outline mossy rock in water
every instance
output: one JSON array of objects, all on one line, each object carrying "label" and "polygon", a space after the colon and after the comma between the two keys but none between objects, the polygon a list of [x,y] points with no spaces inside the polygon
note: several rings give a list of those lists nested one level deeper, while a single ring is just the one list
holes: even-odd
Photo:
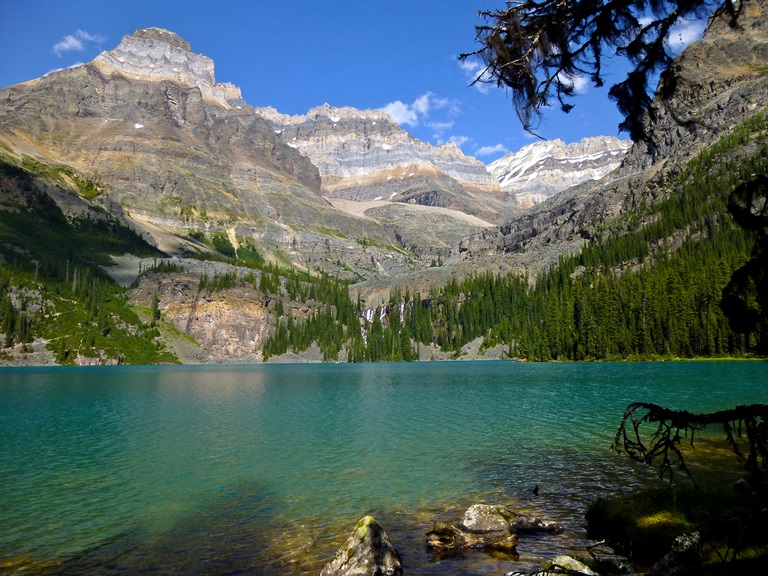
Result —
[{"label": "mossy rock in water", "polygon": [[692,531],[694,526],[686,515],[678,505],[671,490],[653,490],[614,499],[599,499],[589,507],[586,515],[589,536],[595,539],[608,541],[616,550],[637,564],[650,565],[662,558],[670,549],[676,537]]},{"label": "mossy rock in water", "polygon": [[626,556],[635,564],[646,567],[657,562],[670,551],[676,537],[698,531],[702,534],[705,554],[704,562],[707,569],[716,574],[733,573],[729,570],[736,565],[734,559],[741,563],[756,558],[766,559],[768,552],[768,499],[763,491],[739,493],[730,486],[715,490],[697,490],[686,488],[647,490],[614,499],[601,499],[592,504],[587,511],[588,533],[591,538],[608,541],[616,551]]}]

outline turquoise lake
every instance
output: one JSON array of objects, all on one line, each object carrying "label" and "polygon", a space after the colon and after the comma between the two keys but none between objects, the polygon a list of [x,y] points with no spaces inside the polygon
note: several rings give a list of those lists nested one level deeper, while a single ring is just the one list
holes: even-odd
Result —
[{"label": "turquoise lake", "polygon": [[[578,554],[588,543],[583,515],[590,500],[656,482],[654,472],[608,450],[627,403],[645,401],[697,412],[720,410],[742,403],[768,403],[768,362],[537,364],[505,362],[435,362],[412,364],[204,366],[0,369],[0,573],[49,574],[317,574],[364,514],[374,514],[402,555],[406,574],[498,574],[529,567],[556,553]],[[565,525],[563,535],[521,538],[518,561],[476,553],[461,558],[433,559],[424,548],[424,535],[437,519],[458,521],[465,507],[477,502],[509,504]]]}]

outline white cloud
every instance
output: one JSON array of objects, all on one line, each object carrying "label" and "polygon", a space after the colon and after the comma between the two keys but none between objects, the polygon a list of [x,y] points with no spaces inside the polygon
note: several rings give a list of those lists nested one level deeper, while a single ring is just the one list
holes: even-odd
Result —
[{"label": "white cloud", "polygon": [[643,28],[647,26],[653,22],[655,20],[650,16],[644,16],[640,18],[639,17],[638,22],[639,26]]},{"label": "white cloud", "polygon": [[706,24],[703,20],[685,20],[671,29],[669,36],[666,43],[668,48],[675,53],[682,51],[689,44],[701,38],[704,32]]},{"label": "white cloud", "polygon": [[559,77],[563,85],[572,87],[576,95],[577,94],[585,94],[589,87],[589,80],[587,76],[583,75],[574,75],[560,74]]},{"label": "white cloud", "polygon": [[488,94],[491,89],[491,85],[487,83],[492,77],[487,71],[487,67],[480,59],[465,59],[458,62],[460,68],[466,76],[468,83],[475,82],[474,87],[483,94]]},{"label": "white cloud", "polygon": [[418,115],[428,115],[430,110],[431,105],[430,100],[432,93],[429,92],[417,98],[414,102],[412,106],[413,111]]},{"label": "white cloud", "polygon": [[441,135],[454,126],[454,121],[445,121],[443,122],[429,122],[424,124],[435,131],[435,139]]},{"label": "white cloud", "polygon": [[394,122],[400,125],[418,126],[418,119],[417,114],[412,107],[398,100],[388,104],[382,108],[383,111],[390,115]]},{"label": "white cloud", "polygon": [[99,47],[106,39],[103,35],[97,34],[91,34],[85,31],[77,29],[74,34],[68,35],[54,45],[52,50],[60,58],[63,52],[76,51],[84,51],[86,48],[86,44],[95,44]]},{"label": "white cloud", "polygon": [[84,46],[81,40],[72,35],[66,36],[59,42],[53,46],[53,52],[60,56],[62,52],[69,51],[80,51],[84,50]]},{"label": "white cloud", "polygon": [[389,114],[396,123],[413,127],[417,126],[435,110],[448,110],[449,115],[455,115],[459,113],[459,103],[454,100],[436,97],[434,93],[430,92],[426,92],[414,100],[413,104],[408,104],[398,100],[385,105],[382,110]]},{"label": "white cloud", "polygon": [[457,146],[460,147],[470,141],[469,137],[457,135],[453,135],[448,138],[448,142],[453,143]]},{"label": "white cloud", "polygon": [[[665,42],[668,50],[676,54],[683,50],[689,44],[701,38],[706,27],[706,20],[702,19],[696,20],[683,19],[671,29],[668,37]],[[646,16],[638,20],[641,27],[647,26],[655,20],[650,16]]]},{"label": "white cloud", "polygon": [[446,121],[444,122],[434,122],[426,123],[427,126],[437,131],[444,131],[449,129],[454,126],[454,121]]},{"label": "white cloud", "polygon": [[510,151],[502,144],[501,143],[491,146],[484,146],[477,149],[474,154],[479,157],[496,155],[497,154],[505,154]]}]

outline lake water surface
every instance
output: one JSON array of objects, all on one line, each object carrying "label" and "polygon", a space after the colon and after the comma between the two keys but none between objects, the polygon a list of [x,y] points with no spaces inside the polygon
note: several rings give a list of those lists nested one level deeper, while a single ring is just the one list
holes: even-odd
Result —
[{"label": "lake water surface", "polygon": [[[653,473],[608,450],[627,403],[642,400],[693,411],[712,411],[744,403],[768,403],[768,362],[533,364],[506,362],[437,362],[413,364],[209,366],[0,369],[0,573],[81,574],[317,574],[363,515],[371,513],[380,521],[403,557],[406,574],[497,574],[528,567],[558,552],[578,554],[587,544],[582,513],[591,500],[655,481]],[[438,519],[458,521],[464,508],[475,502],[511,504],[565,525],[564,535],[521,538],[519,562],[474,553],[463,558],[433,559],[424,548],[424,535]],[[535,484],[541,488],[538,497],[529,491]]]}]

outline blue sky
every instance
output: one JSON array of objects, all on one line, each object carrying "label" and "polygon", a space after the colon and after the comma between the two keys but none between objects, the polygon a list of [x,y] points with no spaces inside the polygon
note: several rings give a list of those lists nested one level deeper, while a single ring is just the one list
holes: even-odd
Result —
[{"label": "blue sky", "polygon": [[[220,1],[104,0],[0,0],[0,88],[35,78],[49,71],[92,60],[99,52],[116,47],[122,36],[142,27],[157,26],[176,32],[190,43],[193,52],[208,55],[215,63],[216,80],[240,86],[245,101],[254,106],[272,106],[284,114],[302,114],[322,103],[366,109],[387,108],[403,128],[420,139],[436,145],[453,140],[465,152],[487,163],[534,140],[522,129],[506,92],[491,86],[469,87],[473,71],[458,61],[458,54],[475,49],[474,32],[478,10],[503,7],[503,0],[326,0]],[[538,132],[545,138],[560,138],[568,143],[596,135],[616,135],[621,117],[607,97],[607,87],[598,90],[584,83],[581,96],[573,101],[576,106],[568,116],[554,109],[548,112]],[[618,73],[607,77],[607,86],[622,79]]]}]

